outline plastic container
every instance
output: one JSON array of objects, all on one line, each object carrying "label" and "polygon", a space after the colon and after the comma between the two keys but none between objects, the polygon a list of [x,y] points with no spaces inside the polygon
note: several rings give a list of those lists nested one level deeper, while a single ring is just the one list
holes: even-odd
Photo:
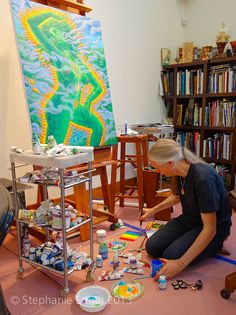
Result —
[{"label": "plastic container", "polygon": [[[58,209],[53,209],[52,214],[52,228],[56,230],[62,230],[62,211]],[[70,212],[65,211],[66,223],[66,229],[69,229],[70,227],[70,223],[71,219]]]},{"label": "plastic container", "polygon": [[99,253],[102,257],[103,260],[108,258],[108,247],[106,243],[101,243],[99,246]]},{"label": "plastic container", "polygon": [[97,255],[96,260],[96,267],[99,268],[103,267],[103,260],[101,255]]},{"label": "plastic container", "polygon": [[161,269],[163,265],[161,261],[159,260],[155,260],[155,259],[151,261],[151,276],[154,277],[155,277],[156,273]]},{"label": "plastic container", "polygon": [[164,290],[162,289],[166,289],[167,285],[167,283],[166,279],[164,275],[160,275],[158,281],[158,285],[159,289]]},{"label": "plastic container", "polygon": [[96,232],[97,238],[97,242],[98,244],[105,243],[106,241],[106,231],[104,230],[97,230]]},{"label": "plastic container", "polygon": [[78,305],[79,303],[80,308],[86,312],[98,312],[104,309],[105,309],[111,298],[111,294],[109,290],[100,286],[87,286],[77,292],[75,298],[75,299]]},{"label": "plastic container", "polygon": [[132,269],[136,269],[137,267],[137,260],[135,256],[131,256],[131,258],[130,256],[128,260],[129,262],[130,268]]},{"label": "plastic container", "polygon": [[51,136],[48,136],[48,140],[47,145],[48,143],[48,149],[50,149],[57,145],[57,143],[53,135],[49,135]]}]

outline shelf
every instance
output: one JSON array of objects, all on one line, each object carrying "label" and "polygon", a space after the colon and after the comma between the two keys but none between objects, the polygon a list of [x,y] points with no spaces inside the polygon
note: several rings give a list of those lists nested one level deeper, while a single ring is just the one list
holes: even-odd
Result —
[{"label": "shelf", "polygon": [[203,94],[196,94],[192,95],[194,94],[191,94],[187,95],[177,95],[176,98],[179,99],[185,99],[198,98],[202,98],[203,96]]},{"label": "shelf", "polygon": [[232,62],[230,63],[236,62],[236,56],[230,56],[230,57],[214,58],[209,60],[209,64],[211,65],[216,64],[227,63]]},{"label": "shelf", "polygon": [[203,65],[208,63],[208,60],[197,60],[199,61],[195,61],[186,63],[182,63],[174,64],[166,66],[163,67],[163,70],[170,70],[176,68],[185,68],[190,67],[188,68],[193,68],[197,66],[203,66]]},{"label": "shelf", "polygon": [[167,100],[173,100],[174,98],[173,94],[172,96],[164,95],[163,98]]},{"label": "shelf", "polygon": [[185,130],[196,130],[198,131],[203,127],[199,126],[175,126],[175,130],[176,129],[180,130],[178,129]]},{"label": "shelf", "polygon": [[235,128],[236,127],[219,127],[213,126],[215,127],[203,127],[204,130],[211,131],[217,130],[221,131],[230,132],[234,132]]},{"label": "shelf", "polygon": [[231,165],[234,164],[234,161],[230,160],[221,159],[209,158],[203,158],[206,162],[211,163],[216,163],[227,164]]},{"label": "shelf", "polygon": [[[31,265],[39,267],[43,269],[45,269],[49,271],[59,275],[64,276],[64,271],[59,271],[51,267],[45,266],[41,264],[24,257],[21,257],[22,260],[25,261]],[[69,269],[67,273],[69,275],[76,270],[72,269]]]},{"label": "shelf", "polygon": [[[41,228],[47,228],[48,230],[57,231],[58,231],[58,229],[52,228],[50,224],[50,226],[48,225],[38,225],[32,222],[25,220],[18,220],[18,222],[31,225],[31,226],[35,226]],[[83,225],[90,222],[93,219],[89,218],[76,225],[67,229],[66,228],[66,233],[72,232],[72,231],[77,229]]]},{"label": "shelf", "polygon": [[206,94],[206,98],[223,98],[236,97],[236,92],[231,92],[229,93],[208,93]]},{"label": "shelf", "polygon": [[32,150],[27,150],[22,153],[10,153],[10,159],[11,163],[23,163],[33,165],[51,167],[55,167],[60,169],[70,167],[76,165],[90,162],[94,159],[93,152],[93,147],[78,147],[80,146],[76,147],[80,150],[80,153],[70,156],[62,156],[54,157],[43,155],[35,155]]}]

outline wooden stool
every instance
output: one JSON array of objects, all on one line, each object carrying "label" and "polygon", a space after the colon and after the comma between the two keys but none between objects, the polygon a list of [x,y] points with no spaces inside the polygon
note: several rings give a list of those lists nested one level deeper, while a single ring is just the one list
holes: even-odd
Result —
[{"label": "wooden stool", "polygon": [[[117,158],[117,154],[118,146],[114,147],[113,152],[113,159],[118,161],[117,165],[113,165],[112,168],[111,184],[112,206],[113,211],[111,210],[114,214],[115,202],[118,198],[120,207],[124,207],[124,198],[132,198],[138,199],[139,211],[143,208],[143,167],[148,166],[147,149],[147,144],[148,136],[146,135],[128,136],[130,135],[122,135],[118,137],[118,145],[120,142],[120,159]],[[137,185],[133,186],[125,186],[125,163],[129,163],[137,169]],[[135,144],[136,154],[132,155],[126,154],[126,144]],[[119,193],[116,193],[116,173],[119,166],[120,168],[120,186]],[[138,192],[138,196],[134,196],[132,195],[135,190],[139,191]],[[125,193],[127,189],[132,191],[129,194]]]}]

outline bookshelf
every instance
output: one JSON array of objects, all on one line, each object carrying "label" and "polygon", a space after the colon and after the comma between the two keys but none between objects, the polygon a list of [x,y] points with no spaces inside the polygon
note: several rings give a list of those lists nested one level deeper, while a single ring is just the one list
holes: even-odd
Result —
[{"label": "bookshelf", "polygon": [[163,67],[161,74],[163,90],[164,94],[163,98],[165,103],[171,110],[168,111],[172,113],[174,123],[176,140],[203,158],[209,163],[213,165],[224,181],[228,190],[236,188],[236,177],[235,173],[236,169],[236,55],[231,57],[219,58],[188,63],[175,64]]}]

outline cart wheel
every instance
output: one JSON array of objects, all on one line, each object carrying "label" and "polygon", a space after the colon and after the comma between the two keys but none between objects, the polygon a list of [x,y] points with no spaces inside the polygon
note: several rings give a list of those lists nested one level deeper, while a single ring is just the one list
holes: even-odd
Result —
[{"label": "cart wheel", "polygon": [[231,291],[230,290],[222,289],[220,293],[221,293],[222,298],[227,299],[229,299],[231,295]]},{"label": "cart wheel", "polygon": [[68,293],[69,293],[69,288],[62,288],[61,291],[61,296],[62,298],[66,298]]},{"label": "cart wheel", "polygon": [[18,279],[22,279],[23,277],[24,270],[25,269],[21,268],[17,270],[17,277]]}]

